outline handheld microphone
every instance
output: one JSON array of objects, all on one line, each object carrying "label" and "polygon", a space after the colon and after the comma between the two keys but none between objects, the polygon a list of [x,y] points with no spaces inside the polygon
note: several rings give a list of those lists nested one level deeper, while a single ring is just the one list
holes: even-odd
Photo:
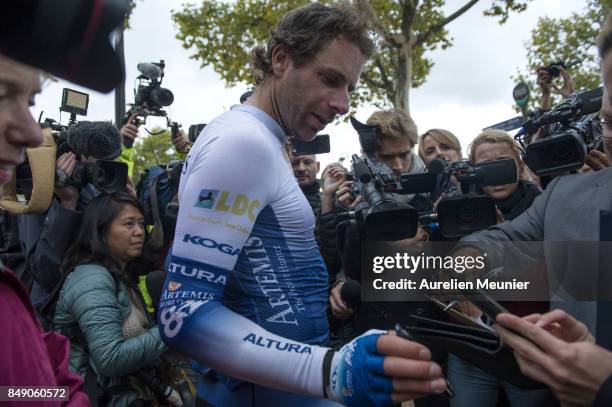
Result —
[{"label": "handheld microphone", "polygon": [[346,280],[342,286],[340,292],[341,299],[348,305],[353,309],[357,309],[361,302],[361,288],[360,283],[354,280]]}]

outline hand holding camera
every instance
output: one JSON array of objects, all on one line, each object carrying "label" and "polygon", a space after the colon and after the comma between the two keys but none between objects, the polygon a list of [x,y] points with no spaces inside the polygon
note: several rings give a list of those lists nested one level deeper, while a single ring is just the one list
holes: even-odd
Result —
[{"label": "hand holding camera", "polygon": [[[56,169],[61,175],[60,177],[56,177],[56,184],[54,193],[58,198],[62,206],[67,209],[74,210],[75,211],[79,195],[78,190],[73,186],[66,182],[65,182],[69,177],[71,177],[77,163],[76,155],[72,152],[66,152],[59,157],[56,162]],[[64,182],[61,182],[61,178],[65,178]]]}]

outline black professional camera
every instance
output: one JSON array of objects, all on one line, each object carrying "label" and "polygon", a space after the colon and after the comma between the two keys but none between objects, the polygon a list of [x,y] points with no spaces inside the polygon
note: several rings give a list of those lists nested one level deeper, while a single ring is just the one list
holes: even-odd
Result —
[{"label": "black professional camera", "polygon": [[[128,121],[135,113],[137,114],[131,123],[137,126],[143,124],[148,116],[166,117],[167,127],[171,127],[171,121],[168,117],[167,113],[163,108],[172,104],[174,100],[174,95],[169,89],[160,87],[164,76],[165,62],[161,59],[159,63],[139,63],[136,68],[142,73],[137,78],[138,84],[134,92],[134,102],[126,113],[121,125],[125,125]],[[124,140],[124,144],[128,147],[133,146],[133,140]]]},{"label": "black professional camera", "polygon": [[[576,93],[567,98],[561,105],[550,111],[544,111],[538,110],[531,113],[528,120],[523,124],[523,128],[515,137],[526,149],[524,161],[533,172],[539,176],[556,175],[581,168],[589,151],[593,149],[601,148],[602,136],[602,130],[600,120],[587,115],[601,110],[602,94],[602,87],[592,90]],[[535,133],[541,128],[544,135],[540,139],[527,144],[527,136]]]},{"label": "black professional camera", "polygon": [[174,95],[169,89],[161,87],[161,85],[164,75],[165,62],[161,59],[159,63],[138,63],[137,68],[142,74],[137,77],[139,83],[135,92],[135,106],[140,109],[147,111],[147,114],[157,116],[167,116],[166,112],[162,108],[171,105],[174,100]]},{"label": "black professional camera", "polygon": [[351,219],[356,220],[360,230],[367,240],[399,240],[412,237],[416,234],[418,223],[418,213],[412,206],[398,202],[392,194],[404,192],[401,183],[397,181],[394,173],[388,166],[365,157],[352,155],[354,180],[353,189],[353,195],[361,195],[363,201],[356,207],[354,212],[349,212],[347,216]]},{"label": "black professional camera", "polygon": [[474,164],[464,160],[449,164],[440,177],[440,184],[443,190],[448,192],[451,176],[456,177],[460,184],[460,194],[451,194],[440,201],[438,205],[436,214],[428,214],[420,218],[421,224],[429,229],[437,229],[444,238],[453,240],[487,228],[497,223],[496,207],[494,201],[488,196],[480,192],[482,187],[509,184],[517,181],[517,171],[514,159],[506,159]]}]

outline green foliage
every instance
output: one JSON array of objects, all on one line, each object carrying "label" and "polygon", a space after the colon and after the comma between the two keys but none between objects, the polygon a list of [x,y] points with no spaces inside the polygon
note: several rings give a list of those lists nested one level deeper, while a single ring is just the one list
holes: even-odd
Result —
[{"label": "green foliage", "polygon": [[[434,64],[433,60],[427,57],[428,52],[439,48],[446,49],[452,45],[452,39],[444,27],[476,4],[478,0],[466,0],[465,4],[449,16],[443,13],[444,0],[405,0],[401,1],[381,0],[354,0],[358,7],[374,17],[382,39],[378,54],[365,65],[360,84],[352,101],[354,107],[370,101],[379,107],[394,107],[408,111],[406,95],[411,87],[418,87],[424,83]],[[173,19],[178,29],[177,38],[182,41],[183,47],[194,51],[191,57],[201,62],[201,66],[211,66],[230,87],[240,82],[252,82],[252,77],[248,64],[251,49],[266,40],[269,32],[286,12],[309,2],[300,0],[271,1],[265,0],[238,0],[230,2],[223,0],[206,0],[197,5],[184,5],[182,9],[173,11]],[[501,23],[505,22],[510,12],[522,12],[530,0],[490,0],[491,6],[484,15],[498,17]]]},{"label": "green foliage", "polygon": [[138,138],[134,145],[134,168],[132,177],[135,185],[137,183],[145,169],[158,165],[166,164],[174,160],[182,160],[181,156],[177,153],[172,144],[170,131],[166,129],[155,128],[149,131],[153,134]]},{"label": "green foliage", "polygon": [[[527,66],[511,78],[518,83],[522,81],[529,85],[531,92],[531,98],[528,108],[532,109],[539,106],[539,102],[542,92],[536,81],[537,77],[536,71],[539,67],[547,66],[552,63],[561,62],[568,64],[572,61],[582,61],[568,70],[573,79],[575,91],[591,89],[601,85],[596,44],[596,38],[612,4],[612,0],[588,0],[582,12],[576,12],[567,17],[555,19],[546,17],[540,18],[536,27],[531,32],[531,40],[527,45]],[[551,106],[558,104],[562,98],[553,91],[551,98]],[[561,78],[557,78],[554,83],[561,87],[563,82]]]}]

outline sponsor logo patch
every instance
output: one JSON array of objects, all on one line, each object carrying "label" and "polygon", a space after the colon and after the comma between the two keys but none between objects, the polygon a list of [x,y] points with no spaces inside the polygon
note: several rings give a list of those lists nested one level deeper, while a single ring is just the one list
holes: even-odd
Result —
[{"label": "sponsor logo patch", "polygon": [[209,189],[202,189],[196,201],[193,206],[198,208],[207,209],[211,209],[216,211],[230,213],[239,216],[247,216],[250,221],[254,222],[256,217],[255,212],[261,205],[260,201],[255,199],[251,199],[245,194]]},{"label": "sponsor logo patch", "polygon": [[230,245],[223,243],[218,243],[214,240],[209,238],[188,234],[184,234],[183,242],[218,250],[223,253],[228,255],[235,256],[240,253],[240,249],[234,247]]},{"label": "sponsor logo patch", "polygon": [[177,282],[171,281],[170,281],[168,285],[168,291],[173,292],[180,288],[182,284]]}]

